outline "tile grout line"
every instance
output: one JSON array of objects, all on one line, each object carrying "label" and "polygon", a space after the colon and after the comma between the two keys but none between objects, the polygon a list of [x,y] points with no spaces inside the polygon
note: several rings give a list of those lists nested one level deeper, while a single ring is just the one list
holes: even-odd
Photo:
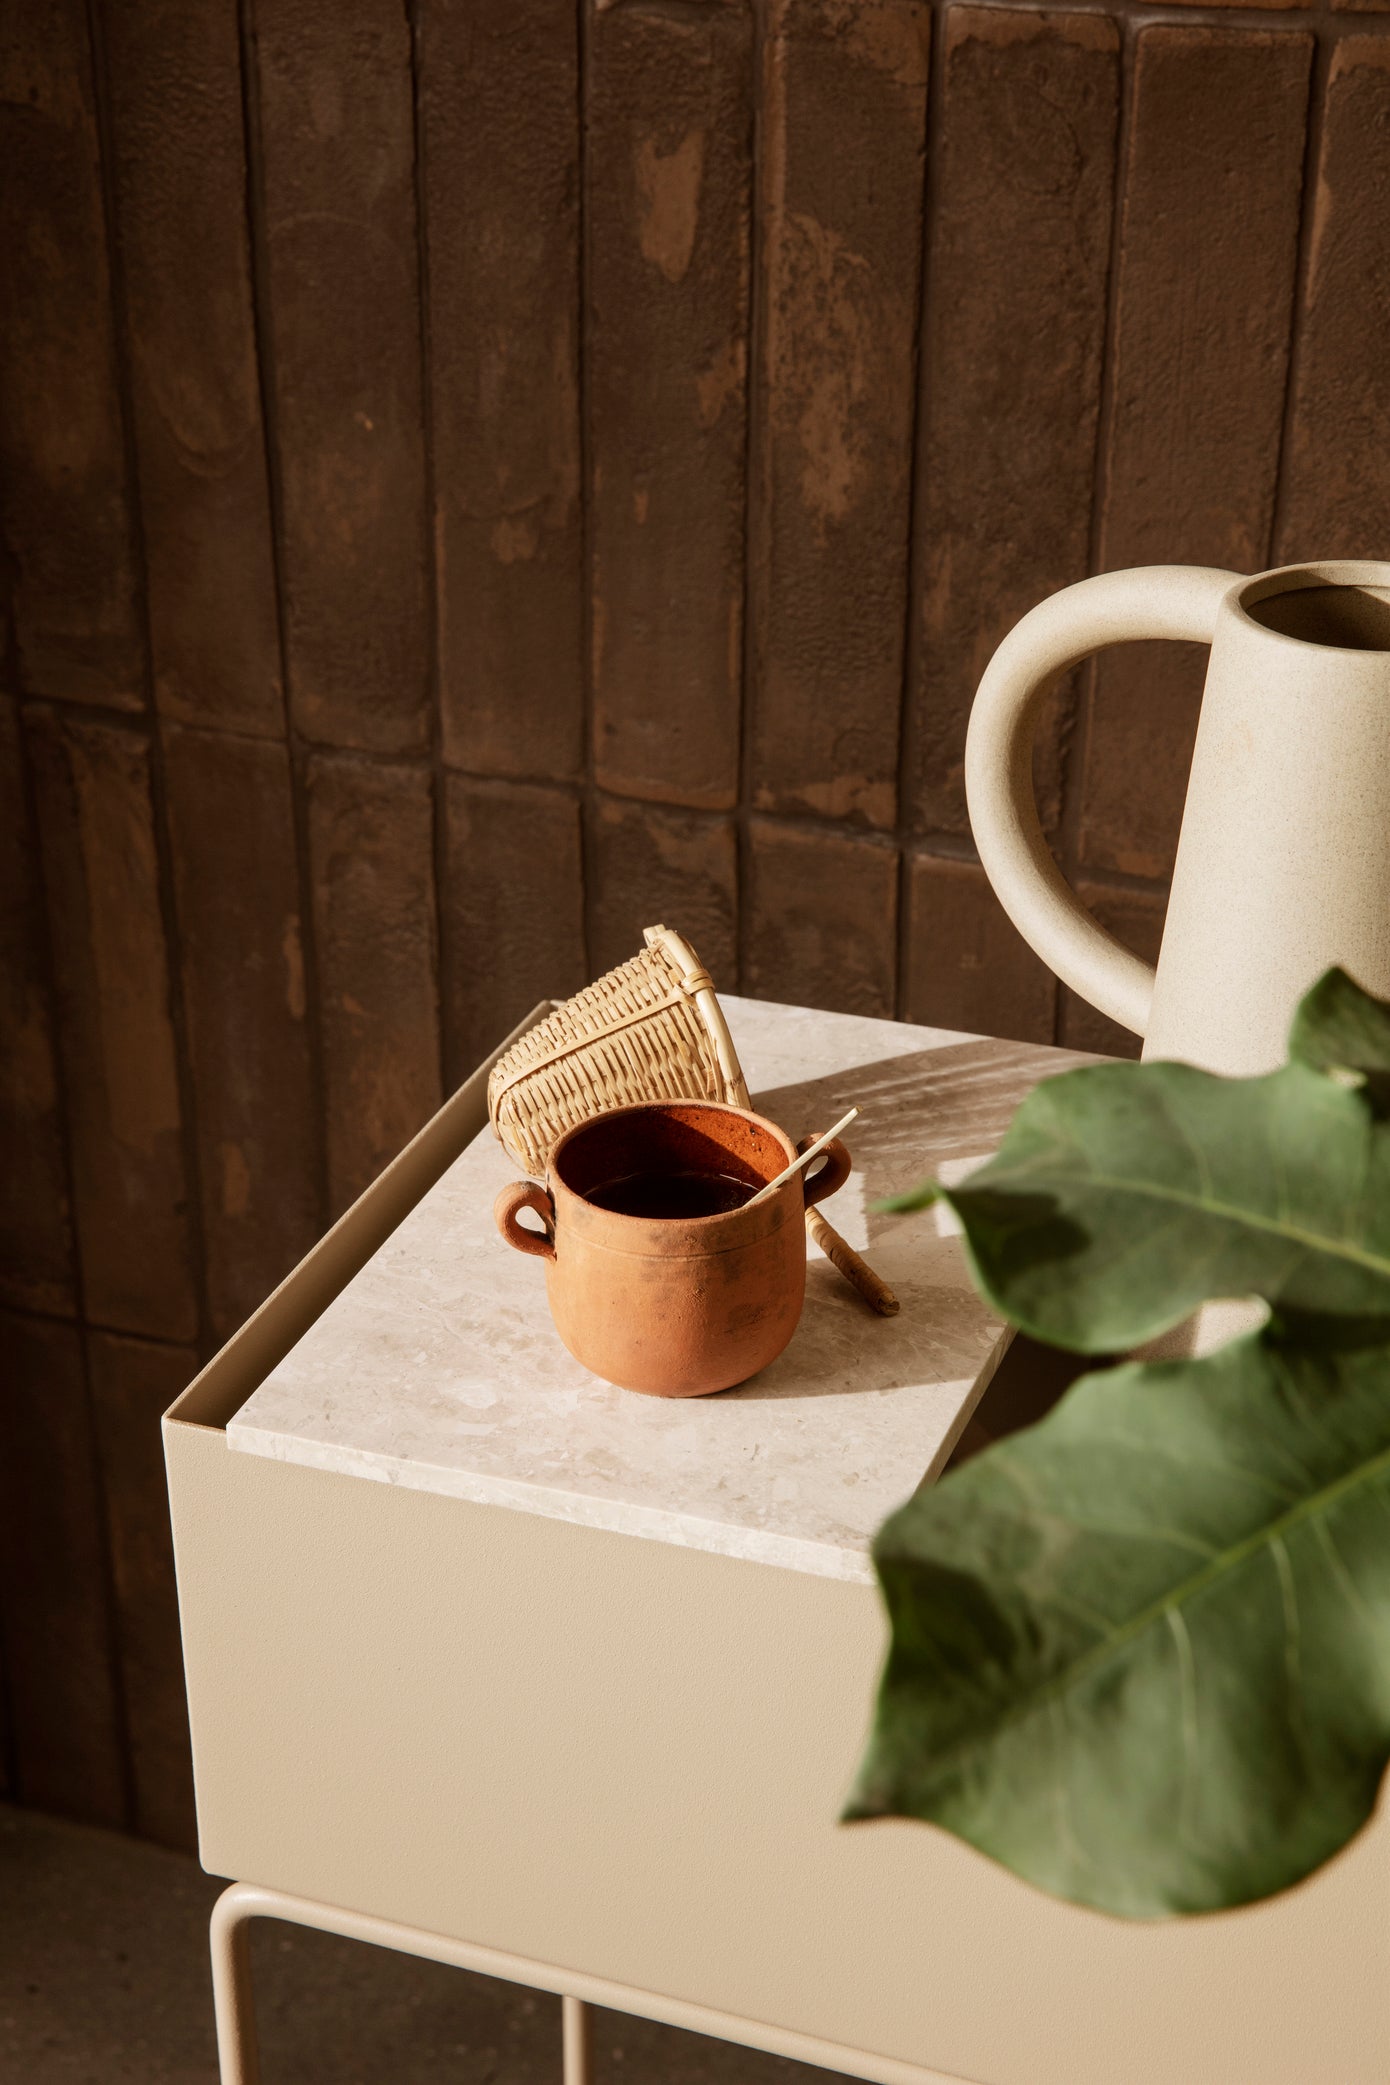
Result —
[{"label": "tile grout line", "polygon": [[[764,811],[744,806],[747,819],[813,834],[838,835],[878,845],[903,845],[911,852],[924,852],[944,858],[975,862],[978,858],[970,836],[944,827],[905,827],[900,836],[895,830],[853,825],[811,809]],[[543,773],[504,773],[443,762],[442,774],[497,793],[539,791],[585,801],[584,782]],[[57,720],[86,723],[143,738],[148,730],[144,719],[132,714],[58,698],[13,696],[21,717],[40,710],[51,712]],[[737,824],[741,807],[720,808],[691,804],[594,785],[593,803],[627,805],[712,826]],[[429,772],[428,757],[402,758],[346,744],[326,743],[311,747],[316,757],[396,770]],[[280,745],[281,738],[245,732],[219,724],[177,723],[180,735],[201,740],[226,740],[235,745]],[[1162,880],[1106,870],[1118,888],[1165,888]]]},{"label": "tile grout line", "polygon": [[576,242],[577,252],[576,394],[579,473],[580,652],[581,769],[574,785],[578,804],[580,861],[580,921],[583,974],[592,978],[597,937],[598,863],[597,815],[600,798],[596,782],[594,738],[596,721],[594,580],[593,439],[591,404],[591,327],[593,323],[589,130],[593,58],[593,0],[571,0],[575,20],[577,152]]},{"label": "tile grout line", "polygon": [[442,733],[439,546],[431,309],[429,283],[429,238],[426,165],[426,123],[423,98],[424,69],[419,0],[406,0],[411,67],[412,169],[416,232],[417,309],[423,461],[423,548],[425,568],[426,664],[429,737],[428,762],[431,785],[431,865],[434,913],[432,943],[434,977],[436,1066],[441,1096],[450,1094],[462,1073],[451,1027],[455,998],[452,939],[446,895],[448,890],[448,815]]},{"label": "tile grout line", "polygon": [[245,223],[258,394],[265,462],[280,669],[305,995],[305,1034],[314,1107],[312,1135],[316,1232],[320,1235],[328,1228],[330,1208],[325,1050],[309,837],[308,776],[310,749],[297,729],[293,714],[285,557],[284,491],[280,461],[278,402],[274,378],[275,354],[270,277],[255,0],[236,0],[243,138],[246,175]]},{"label": "tile grout line", "polygon": [[[48,1014],[57,1091],[55,1113],[65,1211],[66,1240],[72,1277],[73,1315],[53,1314],[58,1321],[72,1326],[79,1340],[89,1416],[92,1402],[82,1332],[87,1318],[87,1301],[76,1213],[75,1179],[68,1095],[73,1092],[59,1011],[48,883],[40,837],[37,798],[29,741],[20,704],[16,700],[14,710],[27,847],[34,869],[36,900],[35,941],[38,949],[42,992]],[[18,1733],[9,1674],[10,1659],[4,1631],[5,1602],[0,1601],[0,1744],[7,1787],[14,1801],[23,1800]],[[43,1318],[50,1314],[6,1301],[7,1313]],[[7,619],[6,650],[13,652],[13,634]]]},{"label": "tile grout line", "polygon": [[100,0],[87,0],[93,90],[111,300],[116,386],[122,436],[124,472],[144,666],[143,711],[129,721],[146,743],[161,932],[164,939],[169,1018],[173,1036],[180,1123],[180,1145],[188,1213],[188,1233],[196,1318],[195,1343],[202,1352],[211,1336],[196,1093],[189,1043],[174,865],[175,855],[162,719],[155,695],[154,648],[129,338],[130,332],[116,190],[115,152],[108,62]]},{"label": "tile grout line", "polygon": [[[1094,575],[1100,568],[1108,500],[1114,408],[1115,365],[1130,144],[1134,124],[1137,87],[1137,37],[1130,17],[1114,16],[1119,34],[1118,101],[1112,165],[1111,204],[1104,318],[1098,374],[1098,397],[1092,457],[1092,493],[1086,556],[1086,573]],[[1073,890],[1082,867],[1082,817],[1084,788],[1096,678],[1094,660],[1086,661],[1077,676],[1064,735],[1058,829],[1059,866]],[[1066,1047],[1069,1004],[1067,990],[1058,979],[1054,988],[1053,1046]]]},{"label": "tile grout line", "polygon": [[0,1304],[0,1314],[35,1323],[68,1327],[80,1334],[86,1332],[108,1338],[121,1339],[157,1349],[181,1352],[196,1352],[195,1341],[110,1322],[77,1309],[70,1312],[4,1299]]},{"label": "tile grout line", "polygon": [[1309,73],[1298,227],[1290,292],[1288,343],[1278,455],[1265,554],[1267,565],[1285,561],[1290,461],[1299,401],[1304,329],[1311,279],[1314,222],[1330,74],[1335,40],[1315,30]]},{"label": "tile grout line", "polygon": [[[198,1351],[211,1337],[195,1102],[188,1041],[173,864],[173,846],[161,722],[155,698],[152,623],[129,345],[129,317],[117,207],[115,155],[108,62],[100,0],[86,0],[88,56],[95,119],[103,230],[107,253],[115,384],[120,422],[125,494],[143,659],[143,702],[159,922],[164,944],[167,1009],[173,1040],[183,1174]],[[134,1828],[139,1817],[132,1722],[122,1652],[111,1513],[100,1449],[91,1351],[93,1332],[84,1312],[78,1330],[90,1465],[97,1506],[113,1703],[120,1745],[119,1775],[126,1830]]]},{"label": "tile grout line", "polygon": [[920,724],[918,693],[921,683],[923,647],[922,616],[926,561],[925,514],[929,476],[928,461],[932,401],[928,394],[931,373],[930,332],[934,234],[942,171],[948,9],[940,4],[932,9],[922,151],[921,220],[915,324],[913,328],[912,417],[907,523],[907,552],[895,783],[897,867],[893,1014],[904,1020],[911,960],[913,831]]},{"label": "tile grout line", "polygon": [[754,572],[763,489],[759,465],[766,433],[760,380],[766,361],[766,300],[764,230],[765,83],[770,50],[769,0],[754,0],[751,13],[748,187],[747,301],[745,334],[742,617],[736,788],[733,812],[734,876],[735,991],[748,992],[753,878],[750,791],[756,745],[756,709],[760,685],[759,612],[762,594]]}]

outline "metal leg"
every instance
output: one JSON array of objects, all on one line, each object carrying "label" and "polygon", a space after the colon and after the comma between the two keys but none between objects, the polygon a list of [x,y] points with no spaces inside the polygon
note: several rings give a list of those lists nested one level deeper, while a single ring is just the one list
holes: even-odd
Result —
[{"label": "metal leg", "polygon": [[562,1998],[563,2085],[591,2085],[592,2016],[589,2007],[579,1998],[566,1994]]},{"label": "metal leg", "polygon": [[[231,1884],[217,1900],[209,1923],[215,2019],[221,2085],[261,2085],[249,1954],[250,1919],[267,1913],[267,1893],[251,1885]],[[581,1998],[562,1993],[562,2085],[592,2085],[592,2012]]]},{"label": "metal leg", "polygon": [[591,2085],[590,2008],[599,2005],[851,2075],[879,2085],[965,2085],[963,2080],[932,2068],[831,2043],[793,2029],[743,2019],[691,2001],[644,1991],[573,1969],[564,1968],[245,1882],[228,1887],[214,1906],[210,1934],[221,2085],[260,2085],[247,1944],[250,1919],[269,1918],[372,1944],[561,1995],[564,2085]]},{"label": "metal leg", "polygon": [[221,2085],[261,2085],[249,1959],[249,1922],[259,1907],[260,1893],[245,1885],[235,1884],[224,1891],[215,1904],[210,1923],[210,1936],[214,2005]]}]

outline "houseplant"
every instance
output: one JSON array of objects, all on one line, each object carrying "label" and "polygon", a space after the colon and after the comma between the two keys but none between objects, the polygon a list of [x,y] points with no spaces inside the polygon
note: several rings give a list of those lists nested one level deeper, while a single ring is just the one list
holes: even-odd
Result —
[{"label": "houseplant", "polygon": [[1390,1010],[1334,969],[1303,999],[1292,1029],[1288,1065],[1264,1077],[1230,1081],[1177,1063],[1098,1065],[1050,1079],[1022,1104],[996,1157],[957,1188],[928,1183],[891,1206],[910,1210],[942,1198],[962,1221],[973,1278],[996,1309],[1038,1338],[1085,1354],[1112,1355],[1156,1337],[1211,1297],[1263,1297],[1267,1320],[1200,1359],[1125,1363],[1085,1375],[1040,1424],[989,1449],[889,1518],[873,1552],[893,1631],[872,1736],[846,1817],[910,1816],[938,1823],[1052,1894],[1122,1916],[1147,1918],[1228,1908],[1289,1887],[1331,1857],[1369,1817],[1390,1749]]}]

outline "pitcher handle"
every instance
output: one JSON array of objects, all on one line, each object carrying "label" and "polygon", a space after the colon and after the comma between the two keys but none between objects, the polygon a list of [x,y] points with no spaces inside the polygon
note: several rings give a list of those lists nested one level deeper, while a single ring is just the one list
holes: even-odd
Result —
[{"label": "pitcher handle", "polygon": [[1103,1012],[1142,1037],[1148,1025],[1155,970],[1116,941],[1083,906],[1063,877],[1043,836],[1032,785],[1032,747],[1042,699],[1051,681],[1094,651],[1119,642],[1161,638],[1211,643],[1221,600],[1242,575],[1216,568],[1174,565],[1140,568],[1097,575],[1069,586],[1028,612],[1001,643],[982,678],[971,713],[965,753],[966,800],[979,855],[993,888],[1017,930],[1060,978]]}]

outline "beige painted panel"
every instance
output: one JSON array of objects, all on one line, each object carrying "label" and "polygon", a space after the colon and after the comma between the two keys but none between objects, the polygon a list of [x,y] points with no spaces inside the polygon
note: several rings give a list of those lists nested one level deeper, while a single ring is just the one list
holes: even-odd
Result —
[{"label": "beige painted panel", "polygon": [[1390,1841],[1382,1823],[1305,1890],[1264,1909],[1208,1921],[1143,1929],[1054,1905],[939,1833],[899,1823],[838,1828],[835,1814],[859,1746],[882,1638],[874,1594],[867,1588],[232,1453],[218,1430],[174,1424],[169,1442],[204,1864],[211,1869],[1001,2085],[1311,2085],[1369,2085],[1390,2075],[1390,2013],[1385,1980]]}]

